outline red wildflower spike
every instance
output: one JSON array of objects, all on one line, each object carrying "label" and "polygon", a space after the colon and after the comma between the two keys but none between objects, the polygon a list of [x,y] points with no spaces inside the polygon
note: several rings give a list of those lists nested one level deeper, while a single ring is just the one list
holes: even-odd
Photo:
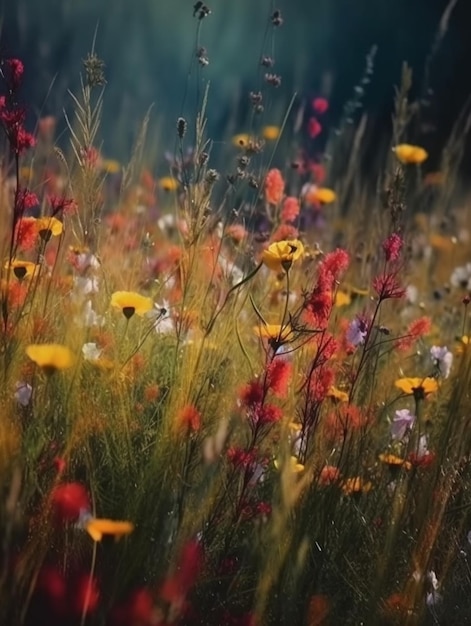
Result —
[{"label": "red wildflower spike", "polygon": [[273,168],[266,175],[264,187],[266,200],[268,203],[276,205],[280,203],[283,197],[285,184],[281,171],[279,169]]},{"label": "red wildflower spike", "polygon": [[286,396],[288,389],[288,385],[291,377],[292,369],[291,363],[277,356],[267,367],[267,380],[268,386],[276,396],[281,397]]},{"label": "red wildflower spike", "polygon": [[385,256],[387,262],[393,261],[393,262],[398,260],[403,246],[403,240],[401,236],[397,233],[392,233],[387,239],[383,241],[382,246]]}]

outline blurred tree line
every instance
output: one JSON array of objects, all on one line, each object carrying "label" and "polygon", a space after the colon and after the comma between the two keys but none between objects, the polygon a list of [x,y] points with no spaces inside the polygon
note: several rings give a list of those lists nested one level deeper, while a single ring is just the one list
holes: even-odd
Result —
[{"label": "blurred tree line", "polygon": [[[374,74],[365,96],[364,106],[378,125],[390,122],[395,86],[399,83],[403,60],[414,68],[414,87],[416,95],[421,95],[426,60],[438,31],[440,19],[450,0],[278,0],[207,1],[212,14],[200,21],[193,14],[194,0],[3,0],[3,19],[0,43],[3,55],[23,58],[27,69],[26,97],[34,107],[34,115],[59,114],[71,104],[67,89],[77,92],[82,61],[90,51],[96,30],[96,52],[105,61],[107,82],[102,130],[105,151],[109,156],[125,157],[145,113],[152,103],[153,132],[166,144],[171,144],[175,121],[180,114],[194,119],[205,80],[210,82],[208,110],[210,136],[217,142],[227,132],[243,132],[248,110],[248,92],[259,89],[262,78],[259,63],[262,54],[274,57],[275,65],[270,70],[283,78],[264,114],[264,124],[279,123],[294,92],[307,101],[314,95],[326,95],[331,101],[330,120],[335,123],[364,70],[366,54],[377,45]],[[440,125],[435,141],[447,133],[471,87],[471,79],[465,63],[471,49],[467,35],[470,17],[469,0],[457,0],[451,11],[447,32],[430,65],[430,86],[437,94],[431,98],[429,131]],[[209,63],[206,67],[198,67],[195,51],[204,46]],[[269,19],[274,9],[279,9],[283,18],[282,27],[274,29]]]}]

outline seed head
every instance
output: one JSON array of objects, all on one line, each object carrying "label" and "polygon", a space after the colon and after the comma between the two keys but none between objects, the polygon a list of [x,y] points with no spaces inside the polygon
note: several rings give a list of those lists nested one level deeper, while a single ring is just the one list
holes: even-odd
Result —
[{"label": "seed head", "polygon": [[179,138],[181,139],[185,136],[187,129],[187,124],[186,120],[182,117],[177,118],[177,133]]},{"label": "seed head", "polygon": [[102,86],[106,84],[105,74],[104,73],[105,63],[94,52],[88,54],[86,58],[83,62],[84,67],[86,76],[86,84],[90,87]]}]

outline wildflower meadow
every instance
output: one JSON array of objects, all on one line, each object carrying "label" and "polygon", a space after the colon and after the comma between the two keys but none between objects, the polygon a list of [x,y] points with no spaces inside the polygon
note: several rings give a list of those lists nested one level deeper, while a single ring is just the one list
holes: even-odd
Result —
[{"label": "wildflower meadow", "polygon": [[[327,88],[306,99],[295,92],[280,115],[273,116],[283,79],[276,69],[275,38],[282,38],[284,15],[275,7],[267,13],[261,58],[254,59],[254,86],[244,95],[249,111],[248,122],[216,143],[207,131],[208,103],[217,99],[217,86],[204,79],[212,52],[203,46],[215,7],[197,1],[185,17],[195,22],[196,44],[182,90],[195,109],[161,121],[174,132],[171,145],[154,146],[148,116],[143,119],[127,161],[116,160],[102,148],[100,125],[106,109],[108,75],[100,54],[100,29],[82,65],[79,91],[70,91],[64,111],[35,117],[23,90],[29,66],[16,56],[0,58],[0,121],[3,133],[0,172],[0,625],[11,626],[454,626],[471,623],[471,222],[470,197],[460,172],[470,124],[468,108],[457,118],[444,148],[433,159],[420,129],[421,102],[412,97],[413,76],[406,62],[396,84],[392,127],[379,137],[372,167],[361,167],[367,118],[362,102],[375,69],[375,48],[367,53],[363,71],[338,124],[331,123]],[[161,151],[157,166],[149,155]]]}]

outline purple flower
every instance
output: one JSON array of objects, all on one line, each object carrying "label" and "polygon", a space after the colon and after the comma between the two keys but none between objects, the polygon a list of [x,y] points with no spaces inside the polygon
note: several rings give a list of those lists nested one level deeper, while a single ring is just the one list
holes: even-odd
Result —
[{"label": "purple flower", "polygon": [[405,436],[406,432],[412,428],[415,420],[415,415],[411,414],[408,409],[395,410],[395,416],[393,419],[391,426],[391,435],[393,439],[401,439]]},{"label": "purple flower", "polygon": [[357,316],[352,321],[349,326],[346,332],[346,338],[347,342],[356,347],[363,344],[366,338],[368,331],[368,324],[366,319]]},{"label": "purple flower", "polygon": [[448,378],[451,368],[453,360],[453,355],[451,351],[449,351],[447,347],[433,346],[430,350],[430,354],[432,359],[440,374],[444,378]]}]

